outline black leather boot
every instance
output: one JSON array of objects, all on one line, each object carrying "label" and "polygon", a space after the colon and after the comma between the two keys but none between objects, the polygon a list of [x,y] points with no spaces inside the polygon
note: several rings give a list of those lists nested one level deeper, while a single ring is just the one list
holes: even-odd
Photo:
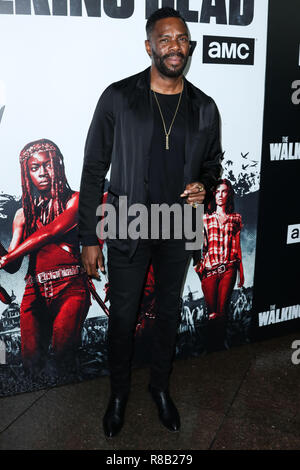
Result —
[{"label": "black leather boot", "polygon": [[168,391],[159,390],[149,385],[149,390],[153,399],[157,406],[159,418],[162,424],[170,431],[175,432],[180,429],[180,417],[178,411],[171,398]]},{"label": "black leather boot", "polygon": [[104,432],[107,437],[112,437],[116,435],[121,429],[123,427],[124,421],[125,410],[128,398],[128,394],[119,395],[111,394],[109,401],[103,420],[103,426]]}]

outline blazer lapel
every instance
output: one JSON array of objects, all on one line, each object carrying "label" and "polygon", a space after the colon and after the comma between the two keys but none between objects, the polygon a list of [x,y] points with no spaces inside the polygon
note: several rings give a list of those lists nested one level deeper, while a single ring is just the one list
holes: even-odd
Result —
[{"label": "blazer lapel", "polygon": [[150,160],[150,150],[153,132],[154,122],[152,101],[150,83],[150,73],[151,69],[149,66],[141,75],[137,83],[137,93],[135,94],[136,104],[138,109],[139,129],[139,137],[142,141],[141,156],[143,159],[143,176],[146,183],[148,182],[148,176]]},{"label": "blazer lapel", "polygon": [[185,144],[185,153],[184,176],[184,187],[189,183],[191,183],[190,179],[193,172],[192,163],[194,160],[194,155],[195,149],[192,143],[195,141],[194,137],[197,133],[199,129],[199,111],[196,105],[196,100],[192,89],[188,81],[184,78],[186,93],[186,109]]}]

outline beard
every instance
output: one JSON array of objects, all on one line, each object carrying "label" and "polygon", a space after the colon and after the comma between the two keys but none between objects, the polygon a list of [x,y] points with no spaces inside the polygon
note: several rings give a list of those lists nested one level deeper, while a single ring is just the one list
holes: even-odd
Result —
[{"label": "beard", "polygon": [[[174,78],[181,76],[186,66],[188,60],[188,56],[183,56],[185,55],[179,52],[177,53],[172,53],[161,56],[159,56],[156,52],[152,50],[153,59],[156,67],[161,74],[167,77]],[[175,57],[173,56],[181,57],[183,60],[181,67],[177,68],[173,67],[168,67],[165,62],[166,59],[170,57]]]}]

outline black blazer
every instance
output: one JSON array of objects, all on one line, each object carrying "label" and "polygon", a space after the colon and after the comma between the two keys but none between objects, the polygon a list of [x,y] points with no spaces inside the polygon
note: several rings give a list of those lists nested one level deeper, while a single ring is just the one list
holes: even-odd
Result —
[{"label": "black blazer", "polygon": [[[146,203],[148,186],[149,153],[153,129],[153,115],[150,84],[150,66],[145,71],[112,84],[104,91],[99,100],[90,126],[86,142],[80,189],[79,206],[79,236],[83,245],[97,244],[96,231],[97,218],[96,209],[101,202],[105,178],[111,164],[110,184],[108,190],[108,202],[118,206],[118,196],[127,195],[128,206],[135,203]],[[214,101],[184,78],[184,84],[186,95],[186,135],[183,191],[187,184],[197,181],[201,181],[209,192],[221,175],[221,164],[222,154],[219,136],[219,114]],[[117,240],[108,242],[116,243],[121,250],[130,254],[134,252],[137,242],[132,240]]]}]

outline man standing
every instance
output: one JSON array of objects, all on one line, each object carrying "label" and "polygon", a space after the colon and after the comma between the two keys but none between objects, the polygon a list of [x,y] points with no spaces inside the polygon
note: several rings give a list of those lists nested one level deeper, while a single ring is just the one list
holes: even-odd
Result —
[{"label": "man standing", "polygon": [[[107,203],[113,204],[118,212],[121,196],[127,196],[128,206],[137,203],[143,204],[150,208],[152,204],[200,204],[220,176],[222,155],[219,140],[219,119],[215,102],[186,80],[183,75],[190,51],[190,44],[187,26],[180,14],[172,8],[162,8],[151,14],[146,25],[147,39],[145,43],[147,52],[151,59],[151,67],[142,72],[113,84],[106,89],[100,98],[87,137],[80,192],[79,215],[79,228],[82,246],[82,261],[90,277],[99,278],[98,268],[104,273],[103,257],[96,234],[96,209],[101,201],[105,176],[111,164],[111,172]],[[168,388],[180,311],[180,293],[190,254],[186,248],[184,239],[164,239],[161,222],[159,239],[108,239],[108,271],[110,291],[110,310],[108,332],[108,356],[111,385],[111,396],[103,421],[105,434],[111,438],[122,428],[130,386],[130,368],[136,319],[146,274],[150,261],[153,266],[156,289],[157,312],[153,334],[152,357],[149,390],[157,406],[160,420],[170,431],[177,431],[180,427],[179,414],[169,394]]]}]

